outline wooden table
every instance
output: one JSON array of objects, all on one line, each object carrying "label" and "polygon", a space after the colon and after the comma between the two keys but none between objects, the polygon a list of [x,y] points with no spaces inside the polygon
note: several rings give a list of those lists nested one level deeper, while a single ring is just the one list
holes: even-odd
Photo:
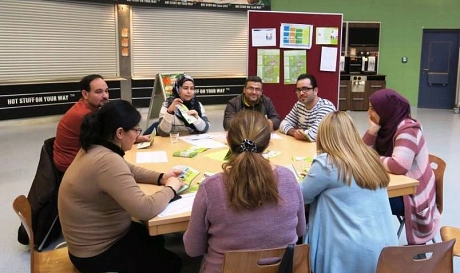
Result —
[{"label": "wooden table", "polygon": [[[172,157],[174,151],[184,150],[192,145],[181,140],[176,144],[171,144],[168,137],[156,137],[153,145],[146,149],[139,150],[134,145],[132,150],[126,152],[125,159],[129,162],[157,171],[164,172],[178,165],[191,167],[200,171],[200,175],[193,181],[199,181],[204,172],[212,172],[216,173],[222,171],[221,167],[223,162],[203,156],[221,150],[228,150],[228,148],[209,149],[193,158]],[[276,134],[279,138],[274,138],[270,141],[269,150],[280,151],[282,155],[268,159],[274,164],[284,166],[293,165],[298,169],[310,166],[311,161],[293,161],[292,157],[307,157],[311,159],[316,155],[316,143],[305,142],[296,140],[292,137],[277,133]],[[148,221],[148,227],[150,235],[157,235],[184,231],[187,229],[190,216],[190,212],[172,216],[164,217],[156,217]],[[396,175],[390,174],[390,183],[388,187],[388,191],[389,197],[393,197],[411,194],[415,193],[418,184],[417,180],[401,175]],[[156,163],[148,163],[142,164],[136,163],[136,153],[141,152],[150,152],[153,151],[166,151],[168,158],[168,162]],[[149,194],[156,192],[163,187],[153,185],[139,184],[142,190]],[[214,140],[225,143],[225,133],[210,133]]]}]

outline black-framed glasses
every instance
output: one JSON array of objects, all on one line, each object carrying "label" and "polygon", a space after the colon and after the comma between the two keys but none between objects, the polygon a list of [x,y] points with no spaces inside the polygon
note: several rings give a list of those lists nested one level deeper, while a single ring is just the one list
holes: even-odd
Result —
[{"label": "black-framed glasses", "polygon": [[251,87],[246,87],[244,88],[252,92],[254,91],[259,92],[263,91],[262,90],[262,88],[258,88],[250,86]]},{"label": "black-framed glasses", "polygon": [[132,130],[136,131],[138,136],[142,133],[143,129],[142,131],[142,128],[133,128],[129,129]]},{"label": "black-framed glasses", "polygon": [[308,87],[304,86],[300,88],[296,88],[296,91],[294,92],[298,93],[303,92],[305,93],[309,91],[314,89],[314,87]]}]

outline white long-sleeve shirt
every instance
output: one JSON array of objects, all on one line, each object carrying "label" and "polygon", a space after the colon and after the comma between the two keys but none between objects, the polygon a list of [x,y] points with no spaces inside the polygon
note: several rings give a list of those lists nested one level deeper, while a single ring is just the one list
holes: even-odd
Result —
[{"label": "white long-sleeve shirt", "polygon": [[322,120],[328,113],[336,111],[335,106],[329,100],[320,98],[319,99],[315,106],[309,111],[304,104],[298,101],[295,104],[289,113],[280,124],[280,132],[287,134],[290,129],[301,129],[308,138],[309,141],[316,141],[317,133],[318,128],[319,124]]}]

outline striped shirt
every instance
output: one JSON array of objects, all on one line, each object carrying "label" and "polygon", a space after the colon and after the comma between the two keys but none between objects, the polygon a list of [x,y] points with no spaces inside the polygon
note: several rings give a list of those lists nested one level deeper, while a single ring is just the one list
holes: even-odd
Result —
[{"label": "striped shirt", "polygon": [[[403,195],[405,211],[406,235],[409,244],[422,244],[432,239],[438,230],[439,226],[440,214],[436,205],[436,190],[435,177],[429,161],[429,154],[424,136],[418,122],[411,119],[405,119],[399,124],[394,136],[394,149],[391,157],[380,156],[385,169],[390,173],[398,175],[405,175],[420,181],[415,194],[407,195]],[[377,136],[372,135],[367,130],[362,140],[368,145],[374,147]]]},{"label": "striped shirt", "polygon": [[320,98],[319,99],[315,106],[309,111],[304,104],[298,101],[295,104],[289,113],[280,124],[280,132],[287,134],[290,129],[302,129],[304,133],[307,137],[309,141],[316,141],[318,127],[324,116],[331,112],[337,111],[335,107],[329,100]]}]

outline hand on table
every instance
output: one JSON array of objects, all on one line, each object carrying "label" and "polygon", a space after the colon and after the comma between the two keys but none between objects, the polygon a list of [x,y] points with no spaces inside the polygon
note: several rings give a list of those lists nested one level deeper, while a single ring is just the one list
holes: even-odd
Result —
[{"label": "hand on table", "polygon": [[162,178],[161,184],[166,185],[166,184],[169,179],[169,178],[173,177],[177,178],[182,172],[182,170],[180,169],[172,169],[162,175],[164,176]]},{"label": "hand on table", "polygon": [[139,135],[136,140],[136,143],[147,142],[151,141],[150,140],[150,135]]},{"label": "hand on table", "polygon": [[294,135],[293,135],[297,140],[301,140],[306,141],[307,139],[305,135],[301,129],[298,129],[294,131]]},{"label": "hand on table", "polygon": [[176,192],[185,184],[185,182],[177,177],[169,177],[166,182],[165,186],[169,186],[173,188]]},{"label": "hand on table", "polygon": [[270,126],[272,133],[274,131],[273,122],[271,119],[267,119],[267,121],[269,125],[269,128]]}]

